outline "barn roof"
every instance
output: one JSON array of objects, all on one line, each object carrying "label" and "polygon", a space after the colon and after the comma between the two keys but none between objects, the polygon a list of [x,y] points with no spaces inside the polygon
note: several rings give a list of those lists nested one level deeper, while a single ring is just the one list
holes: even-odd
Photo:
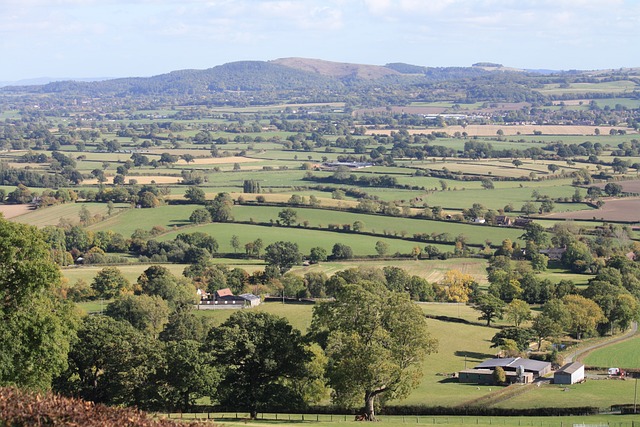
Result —
[{"label": "barn roof", "polygon": [[584,365],[578,362],[572,362],[560,367],[562,368],[555,373],[563,373],[572,374],[574,373],[581,368],[585,366]]},{"label": "barn roof", "polygon": [[248,301],[260,300],[259,299],[261,298],[251,293],[244,293],[246,294],[241,294],[238,296]]},{"label": "barn roof", "polygon": [[216,296],[218,297],[233,296],[233,295],[232,291],[228,288],[223,288],[225,289],[220,289],[216,291]]},{"label": "barn roof", "polygon": [[487,360],[475,367],[477,369],[501,367],[514,369],[521,365],[526,371],[541,371],[547,368],[551,364],[547,362],[517,357],[515,358],[499,358]]},{"label": "barn roof", "polygon": [[498,367],[505,367],[509,366],[514,361],[520,358],[496,358],[494,359],[490,359],[483,362],[475,367],[475,369],[493,368]]}]

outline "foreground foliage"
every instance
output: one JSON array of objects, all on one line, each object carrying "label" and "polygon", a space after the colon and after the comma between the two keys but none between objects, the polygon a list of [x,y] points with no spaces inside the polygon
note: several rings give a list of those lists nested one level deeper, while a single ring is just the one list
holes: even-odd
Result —
[{"label": "foreground foliage", "polygon": [[39,389],[49,389],[52,379],[67,367],[67,355],[77,322],[77,318],[70,302],[64,301],[60,295],[60,274],[57,265],[49,260],[49,252],[39,231],[34,227],[11,223],[0,217],[0,344],[0,385],[11,385]]},{"label": "foreground foliage", "polygon": [[[62,426],[105,427],[118,425],[124,427],[195,427],[205,425],[201,423],[186,423],[152,419],[146,413],[130,408],[114,408],[77,399],[66,398],[49,393],[45,395],[22,391],[12,388],[1,388],[0,393],[0,418],[2,426]],[[208,422],[206,426],[212,426]]]}]

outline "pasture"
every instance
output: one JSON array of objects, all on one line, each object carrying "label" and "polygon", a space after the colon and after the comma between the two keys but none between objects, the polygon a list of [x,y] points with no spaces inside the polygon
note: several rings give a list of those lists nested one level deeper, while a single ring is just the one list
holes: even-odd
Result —
[{"label": "pasture", "polygon": [[[178,233],[195,231],[207,233],[216,238],[220,246],[219,253],[232,253],[233,249],[230,243],[232,236],[238,236],[242,245],[255,240],[260,237],[266,246],[277,241],[289,241],[298,244],[300,251],[305,254],[309,253],[310,249],[314,247],[322,247],[330,253],[334,243],[345,243],[352,248],[354,255],[363,256],[376,255],[375,244],[379,241],[385,242],[389,247],[389,255],[398,252],[402,254],[409,254],[414,246],[424,247],[423,243],[413,242],[395,238],[389,238],[351,233],[347,235],[343,233],[308,229],[300,227],[287,228],[246,224],[228,223],[212,223],[180,230],[172,231],[161,236],[160,240],[174,239]],[[436,244],[441,251],[451,250],[453,246]]]},{"label": "pasture", "polygon": [[635,337],[591,352],[584,358],[584,362],[587,366],[608,367],[617,367],[625,369],[640,369],[640,353],[638,350],[640,347],[640,336]]},{"label": "pasture", "polygon": [[[373,215],[336,211],[291,207],[297,212],[297,223],[308,221],[311,227],[323,228],[330,224],[352,224],[357,220],[364,224],[364,231],[380,234],[403,235],[409,237],[417,233],[449,233],[454,237],[461,234],[467,237],[469,243],[483,244],[489,234],[497,242],[508,238],[516,241],[523,232],[517,229],[490,227],[465,223],[459,224],[452,222],[435,221],[431,220]],[[235,206],[233,210],[234,218],[239,221],[246,221],[267,222],[278,219],[278,213],[283,209],[279,207]]]},{"label": "pasture", "polygon": [[530,408],[559,407],[596,406],[602,409],[608,409],[611,405],[626,404],[632,404],[634,397],[634,381],[614,380],[597,380],[589,379],[585,382],[568,386],[548,384],[537,387],[531,387],[530,391],[495,405],[495,407],[506,408]]},{"label": "pasture", "polygon": [[[494,356],[496,349],[490,347],[490,339],[500,329],[483,326],[477,318],[478,312],[466,305],[450,304],[433,304],[428,303],[419,305],[426,314],[458,317],[475,323],[467,324],[447,322],[427,318],[430,332],[439,342],[438,351],[428,356],[423,365],[423,376],[417,388],[405,399],[388,402],[389,405],[398,405],[453,406],[460,405],[503,389],[495,386],[479,386],[475,384],[460,384],[450,375],[460,370],[473,367],[486,359]],[[567,386],[544,385],[540,387],[530,387],[526,393],[494,405],[503,408],[514,408],[569,407],[590,405],[602,408],[607,408],[613,405],[633,402],[633,381],[590,380],[585,383]],[[256,310],[268,312],[287,318],[293,326],[304,332],[308,329],[311,321],[313,305],[283,304],[276,301],[260,305]],[[213,324],[220,324],[235,311],[222,309],[223,310],[200,310],[195,313],[212,320]],[[507,322],[499,322],[498,326],[507,325]]]}]

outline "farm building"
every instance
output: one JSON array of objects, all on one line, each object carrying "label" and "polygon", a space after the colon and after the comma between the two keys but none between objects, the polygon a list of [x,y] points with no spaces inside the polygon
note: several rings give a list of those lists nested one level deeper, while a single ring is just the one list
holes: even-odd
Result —
[{"label": "farm building", "polygon": [[519,227],[524,227],[531,223],[533,220],[529,218],[527,218],[517,217],[513,223],[514,226]]},{"label": "farm building", "polygon": [[[458,379],[460,383],[468,383],[490,385],[495,383],[493,376],[494,369],[469,369],[458,372]],[[505,371],[506,381],[508,384],[518,383],[518,373],[515,371]],[[521,376],[521,383],[526,384],[533,382],[533,374],[529,372],[524,372]]]},{"label": "farm building", "polygon": [[260,304],[262,302],[261,301],[260,297],[250,293],[245,293],[238,296],[246,301],[246,305],[250,307],[254,307]]},{"label": "farm building", "polygon": [[545,375],[551,373],[551,363],[547,362],[523,358],[516,357],[514,358],[497,358],[488,360],[475,367],[475,369],[488,369],[493,370],[500,365],[506,372],[515,372],[520,366],[526,372],[532,373],[534,379]]},{"label": "farm building", "polygon": [[565,365],[559,370],[554,373],[554,384],[574,384],[579,382],[584,379],[584,365],[578,362],[573,362]]},{"label": "farm building", "polygon": [[199,309],[220,308],[245,308],[254,307],[260,304],[261,298],[252,294],[233,295],[232,291],[228,288],[224,288],[216,291],[211,298],[210,294],[201,295],[201,300],[198,306]]},{"label": "farm building", "polygon": [[539,250],[539,253],[542,254],[549,256],[549,260],[561,260],[563,255],[566,251],[566,248],[562,247],[564,248],[553,248],[543,249]]},{"label": "farm building", "polygon": [[496,216],[495,217],[495,224],[499,226],[511,226],[513,222],[511,218],[509,216],[503,215],[498,215]]}]

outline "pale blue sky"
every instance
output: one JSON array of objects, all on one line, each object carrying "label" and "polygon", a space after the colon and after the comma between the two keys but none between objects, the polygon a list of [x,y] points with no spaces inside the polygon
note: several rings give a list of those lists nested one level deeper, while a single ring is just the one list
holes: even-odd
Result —
[{"label": "pale blue sky", "polygon": [[428,66],[467,66],[480,61],[490,61],[521,68],[574,69],[598,69],[640,66],[640,0],[0,0],[0,82],[39,77],[105,77],[148,76],[186,68],[203,69],[238,60],[267,60],[292,56],[382,65],[393,61]]}]

